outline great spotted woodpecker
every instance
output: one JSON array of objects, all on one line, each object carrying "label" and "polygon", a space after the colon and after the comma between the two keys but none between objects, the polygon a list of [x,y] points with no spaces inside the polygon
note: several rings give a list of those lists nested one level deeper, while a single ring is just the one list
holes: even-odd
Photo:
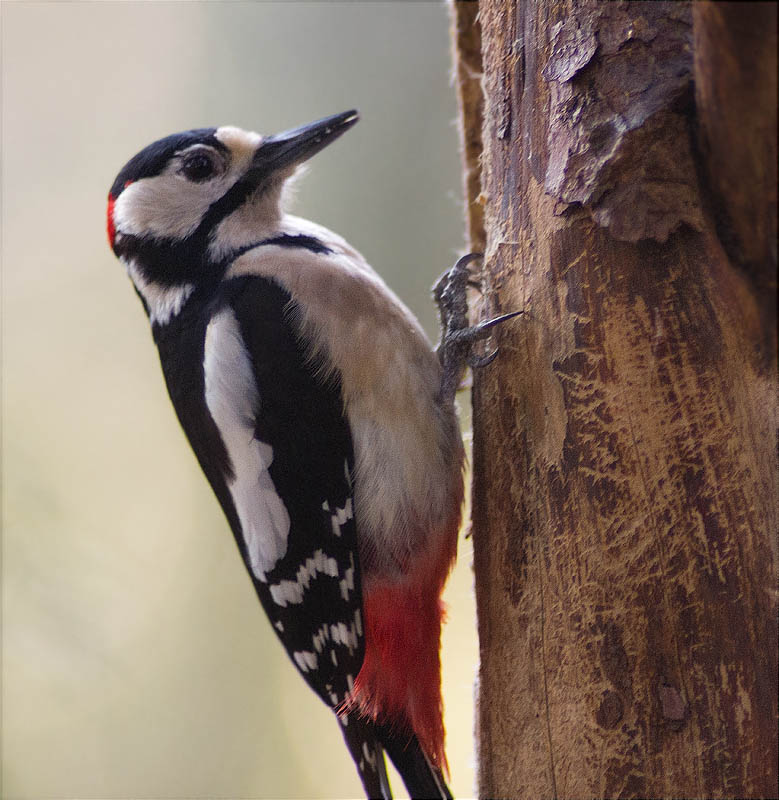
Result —
[{"label": "great spotted woodpecker", "polygon": [[305,681],[336,714],[368,797],[391,798],[383,752],[391,757],[412,797],[448,797],[440,679],[441,591],[455,556],[463,493],[463,450],[453,399],[471,343],[486,334],[486,327],[468,329],[462,310],[464,264],[436,289],[448,335],[437,357],[416,319],[358,253],[336,234],[283,211],[283,186],[298,166],[357,122],[357,112],[350,111],[268,138],[232,127],[191,130],[156,141],[131,158],[113,183],[108,197],[108,234],[111,246],[127,270],[150,321],[167,388],[182,427],[226,515],[255,588],[273,628]]}]

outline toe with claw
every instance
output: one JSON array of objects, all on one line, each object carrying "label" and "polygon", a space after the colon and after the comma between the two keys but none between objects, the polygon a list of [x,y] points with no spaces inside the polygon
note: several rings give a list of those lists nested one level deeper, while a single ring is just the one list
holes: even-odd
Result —
[{"label": "toe with claw", "polygon": [[485,355],[479,356],[474,351],[474,344],[491,336],[493,327],[524,312],[511,312],[471,326],[468,319],[467,288],[480,286],[472,278],[469,268],[470,263],[483,259],[481,253],[471,253],[460,258],[452,268],[441,276],[433,288],[433,295],[439,310],[442,333],[437,351],[443,370],[439,398],[442,402],[452,402],[463,375],[466,365],[472,368],[482,368],[491,363],[499,353],[497,348]]}]

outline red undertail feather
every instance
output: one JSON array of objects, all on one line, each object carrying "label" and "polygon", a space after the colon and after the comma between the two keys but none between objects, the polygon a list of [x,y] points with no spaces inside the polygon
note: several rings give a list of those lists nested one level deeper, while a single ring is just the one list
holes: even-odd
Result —
[{"label": "red undertail feather", "polygon": [[414,732],[429,761],[449,774],[444,747],[443,707],[441,692],[440,638],[445,611],[441,596],[444,584],[455,559],[460,516],[459,507],[443,536],[430,538],[441,542],[438,558],[421,558],[419,566],[407,573],[402,580],[372,582],[364,588],[364,609],[366,650],[362,667],[356,681],[351,703],[367,716]]}]

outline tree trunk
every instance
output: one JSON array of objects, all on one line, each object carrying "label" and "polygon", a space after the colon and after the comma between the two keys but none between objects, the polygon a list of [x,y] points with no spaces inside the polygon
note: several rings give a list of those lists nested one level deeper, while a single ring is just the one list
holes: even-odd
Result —
[{"label": "tree trunk", "polygon": [[[479,794],[485,797],[777,797],[777,584],[779,500],[777,452],[776,287],[776,5],[624,2],[482,0],[479,4],[482,66],[477,63],[475,4],[454,3],[467,177],[481,159],[481,179],[467,181],[470,234],[475,250],[486,241],[484,316],[521,308],[527,312],[495,333],[501,356],[474,379],[473,532],[481,659],[478,714]],[[483,70],[484,114],[465,82]],[[483,231],[474,208],[484,205]],[[484,149],[473,154],[478,129]]]}]

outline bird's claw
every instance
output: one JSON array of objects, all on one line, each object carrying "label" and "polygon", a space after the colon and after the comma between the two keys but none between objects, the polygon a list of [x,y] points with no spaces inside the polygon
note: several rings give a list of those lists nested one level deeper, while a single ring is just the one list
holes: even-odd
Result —
[{"label": "bird's claw", "polygon": [[507,313],[480,323],[474,328],[480,332],[480,335],[483,331],[485,335],[476,338],[485,338],[491,328],[511,318],[515,317],[524,313],[524,311],[520,310]]},{"label": "bird's claw", "polygon": [[485,367],[491,363],[496,358],[499,353],[499,348],[495,348],[492,352],[483,356],[470,355],[467,361],[468,365],[473,369]]},{"label": "bird's claw", "polygon": [[480,356],[473,352],[474,344],[489,337],[494,327],[522,313],[516,310],[471,326],[468,321],[467,288],[481,286],[472,278],[468,268],[469,264],[482,258],[481,253],[470,253],[460,258],[453,267],[439,278],[433,289],[434,298],[438,306],[442,330],[441,340],[437,348],[443,371],[439,396],[443,402],[452,402],[466,366],[476,369],[486,367],[498,356],[498,349]]}]

